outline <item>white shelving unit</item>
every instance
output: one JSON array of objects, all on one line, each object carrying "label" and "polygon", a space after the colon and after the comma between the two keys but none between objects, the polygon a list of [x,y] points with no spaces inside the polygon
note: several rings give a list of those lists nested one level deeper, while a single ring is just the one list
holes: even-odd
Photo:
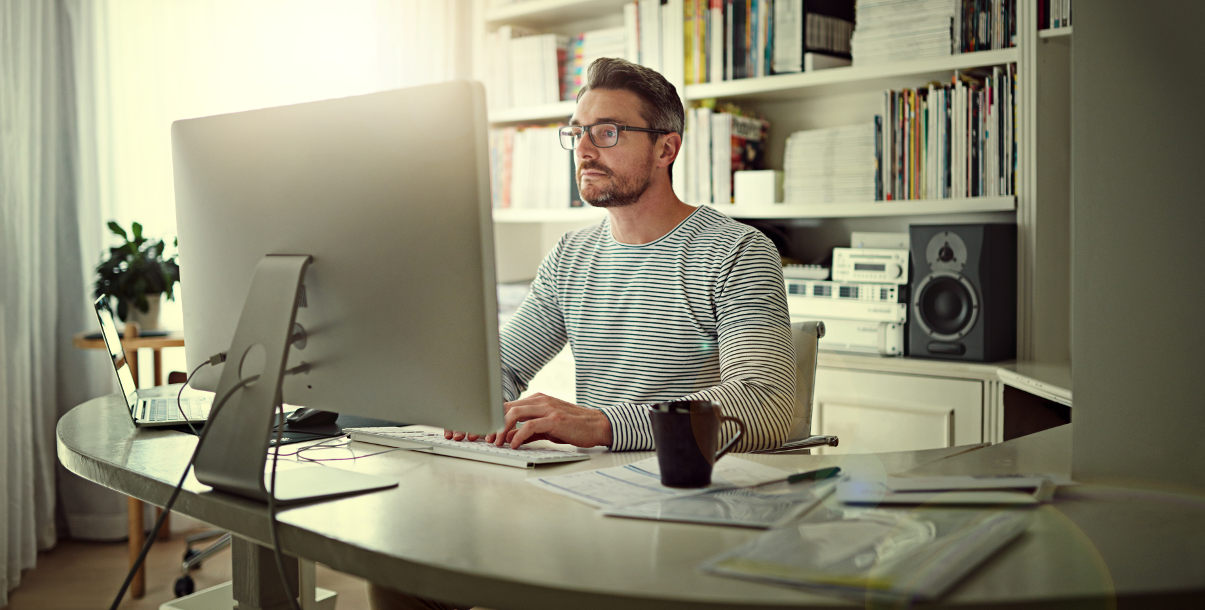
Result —
[{"label": "white shelving unit", "polygon": [[[737,103],[767,118],[772,126],[767,157],[769,166],[780,168],[785,137],[796,130],[849,124],[868,119],[878,110],[882,91],[922,86],[933,81],[948,82],[956,71],[1015,63],[1017,76],[1018,175],[1015,196],[928,200],[870,201],[801,206],[769,202],[752,206],[716,206],[730,216],[757,222],[784,223],[812,261],[855,230],[906,232],[909,222],[1015,222],[1018,228],[1018,361],[1066,366],[1069,359],[1069,130],[1069,62],[1072,28],[1037,31],[1037,0],[1020,0],[1017,7],[1018,35],[1013,48],[921,59],[905,59],[891,64],[843,67],[805,73],[684,86],[675,82],[687,104],[706,99]],[[1002,418],[998,380],[976,364],[869,357],[856,355],[832,355],[821,358],[817,395],[819,426],[827,420],[851,426],[850,413],[880,414],[894,426],[913,420],[920,426],[947,425],[947,429],[918,431],[917,438],[944,438],[948,442],[1001,441]],[[480,33],[507,23],[565,34],[621,25],[624,0],[527,0],[489,10],[479,1]],[[598,210],[569,209],[563,210],[496,210],[500,252],[509,247],[547,252],[531,245],[532,238],[554,239],[562,229],[596,222],[603,214]],[[536,107],[509,109],[489,116],[494,125],[560,121],[573,114],[574,101]],[[941,395],[956,386],[960,396],[978,396],[978,400],[935,417],[931,409],[919,409],[917,404],[943,404]],[[867,451],[877,447],[860,446],[850,437],[850,450]],[[864,431],[867,438],[884,438],[885,431]],[[908,434],[907,430],[892,430],[890,435]]]}]

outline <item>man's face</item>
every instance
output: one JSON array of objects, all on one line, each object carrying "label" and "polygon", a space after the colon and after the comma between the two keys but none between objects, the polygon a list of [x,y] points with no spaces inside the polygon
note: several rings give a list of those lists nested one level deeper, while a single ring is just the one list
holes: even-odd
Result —
[{"label": "man's face", "polygon": [[[617,207],[634,204],[650,186],[655,166],[655,144],[646,133],[622,131],[615,147],[597,148],[585,133],[574,151],[578,188],[583,201],[597,207]],[[582,95],[570,123],[576,125],[591,125],[602,122],[607,122],[636,127],[649,127],[640,115],[641,99],[633,93],[625,90],[593,89]]]}]

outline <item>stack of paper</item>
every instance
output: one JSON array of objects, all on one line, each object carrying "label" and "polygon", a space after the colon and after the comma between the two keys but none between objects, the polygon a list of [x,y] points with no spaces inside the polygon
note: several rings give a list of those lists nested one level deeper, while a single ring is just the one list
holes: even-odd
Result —
[{"label": "stack of paper", "polygon": [[851,40],[851,45],[854,64],[860,66],[929,57],[947,56],[953,52],[954,42],[952,30],[957,10],[957,0],[857,0],[856,27]]},{"label": "stack of paper", "polygon": [[810,204],[840,202],[865,202],[876,200],[875,133],[874,123],[796,132],[787,139],[784,157],[784,199],[786,204]]}]

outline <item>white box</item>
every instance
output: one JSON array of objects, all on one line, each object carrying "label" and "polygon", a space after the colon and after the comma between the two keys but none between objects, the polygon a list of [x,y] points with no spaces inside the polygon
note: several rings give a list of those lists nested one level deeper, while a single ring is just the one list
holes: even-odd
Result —
[{"label": "white box", "polygon": [[771,205],[783,202],[783,172],[778,170],[743,170],[734,173],[734,205],[753,206]]}]

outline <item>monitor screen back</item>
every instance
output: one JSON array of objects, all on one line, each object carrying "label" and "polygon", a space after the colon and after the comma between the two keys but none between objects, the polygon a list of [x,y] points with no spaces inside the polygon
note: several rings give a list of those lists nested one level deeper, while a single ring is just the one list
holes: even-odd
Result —
[{"label": "monitor screen back", "polygon": [[[305,343],[291,347],[287,367],[309,363],[309,372],[285,376],[281,396],[286,403],[407,423],[419,423],[480,432],[498,429],[502,422],[493,236],[489,191],[487,129],[483,88],[475,82],[452,82],[352,97],[179,121],[172,125],[173,152],[186,354],[190,370],[230,345],[257,261],[267,254],[309,254],[314,258],[305,276],[297,322],[305,329]],[[214,390],[220,371],[207,366],[194,385]]]}]

